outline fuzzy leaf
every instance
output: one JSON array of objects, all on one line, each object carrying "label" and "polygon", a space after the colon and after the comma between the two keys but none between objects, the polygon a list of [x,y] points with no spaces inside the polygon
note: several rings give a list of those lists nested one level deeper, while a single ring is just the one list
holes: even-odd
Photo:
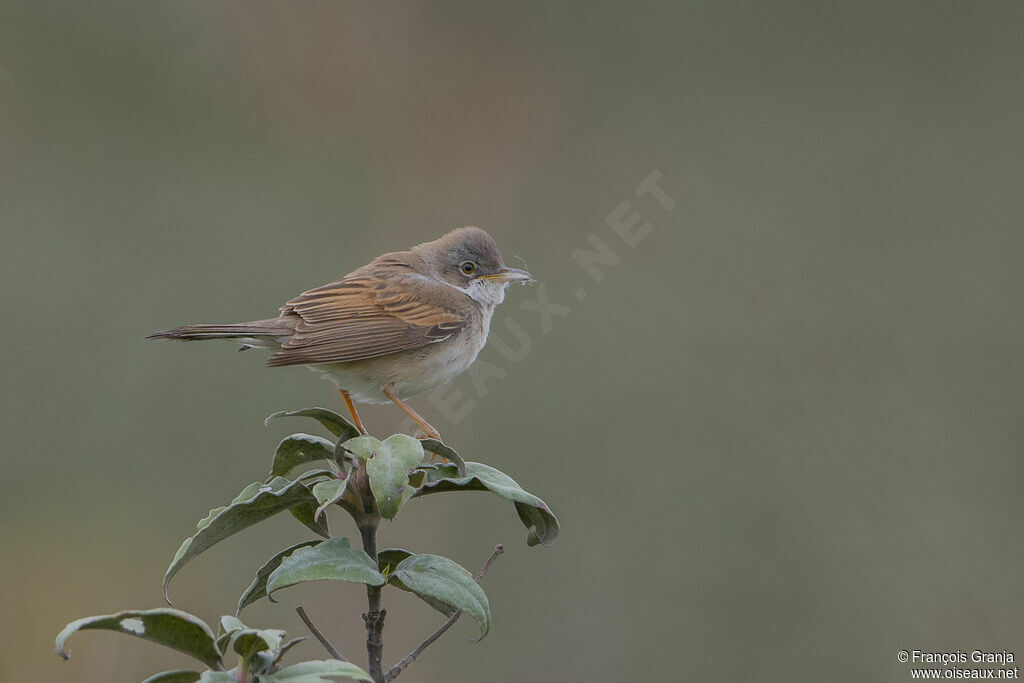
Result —
[{"label": "fuzzy leaf", "polygon": [[362,436],[348,441],[343,445],[355,455],[366,460],[366,467],[371,489],[382,517],[392,519],[402,504],[411,494],[409,479],[409,471],[419,465],[423,458],[423,447],[418,440],[403,434],[394,434],[382,442],[374,437]]},{"label": "fuzzy leaf", "polygon": [[425,480],[425,476],[426,472],[418,468],[409,473],[410,486],[416,489],[420,487]]},{"label": "fuzzy leaf", "polygon": [[199,680],[201,676],[200,672],[185,670],[174,670],[160,673],[153,675],[142,681],[142,683],[193,683]]},{"label": "fuzzy leaf", "polygon": [[240,667],[253,674],[261,674],[271,668],[273,663],[279,659],[285,650],[282,644],[286,631],[274,629],[255,629],[247,626],[235,616],[226,615],[221,617],[217,646],[223,652],[233,651],[240,657]]},{"label": "fuzzy leaf", "polygon": [[[197,524],[197,533],[183,542],[166,572],[163,585],[164,598],[168,600],[167,589],[171,578],[189,561],[222,540],[248,527],[287,509],[298,509],[310,517],[310,522],[316,507],[316,500],[308,488],[301,482],[292,482],[279,477],[266,484],[256,482],[245,488],[229,506],[217,508]],[[326,529],[314,523],[311,528],[326,536]]]},{"label": "fuzzy leaf", "polygon": [[314,513],[318,519],[326,510],[326,508],[340,500],[345,492],[348,479],[341,479],[333,478],[326,480],[320,481],[315,484],[311,490],[319,505]]},{"label": "fuzzy leaf", "polygon": [[528,545],[533,546],[538,544],[549,545],[555,541],[559,532],[558,521],[543,500],[523,490],[512,478],[496,469],[480,463],[465,462],[467,476],[459,477],[456,465],[445,465],[420,468],[426,472],[426,480],[414,493],[413,498],[435,493],[449,491],[489,491],[507,500],[514,502],[519,517],[528,530]]},{"label": "fuzzy leaf", "polygon": [[351,548],[347,538],[337,537],[323,542],[314,547],[300,548],[283,559],[280,566],[272,572],[267,581],[266,591],[268,595],[278,590],[304,582],[328,579],[362,583],[374,586],[382,586],[386,581],[377,569],[376,564],[364,551]]},{"label": "fuzzy leaf", "polygon": [[229,672],[217,671],[209,671],[203,672],[198,680],[198,683],[237,683],[238,679],[237,674],[237,669],[234,669]]},{"label": "fuzzy leaf", "polygon": [[450,617],[458,610],[449,603],[448,603],[423,593],[418,593],[407,586],[402,582],[400,578],[392,574],[388,576],[388,584],[401,590],[412,594],[446,617]]},{"label": "fuzzy leaf", "polygon": [[237,607],[236,616],[240,614],[243,608],[267,596],[266,589],[267,580],[272,572],[279,567],[283,559],[299,548],[315,545],[323,542],[319,540],[310,540],[289,547],[272,556],[258,571],[253,581],[240,598]]},{"label": "fuzzy leaf", "polygon": [[378,565],[381,572],[387,574],[393,571],[400,562],[414,554],[407,550],[399,548],[388,548],[378,552]]},{"label": "fuzzy leaf", "polygon": [[390,548],[378,551],[378,562],[379,568],[383,575],[387,577],[389,584],[401,590],[412,593],[432,607],[446,616],[450,616],[457,610],[449,604],[424,594],[417,594],[408,587],[398,578],[392,575],[398,564],[414,554],[410,551],[398,548]]},{"label": "fuzzy leaf", "polygon": [[289,641],[282,646],[277,657],[273,662],[275,664],[294,646],[308,639],[305,637],[298,637]]},{"label": "fuzzy leaf", "polygon": [[252,658],[256,653],[269,651],[270,655],[269,659],[275,659],[282,646],[282,642],[286,632],[282,630],[272,629],[257,629],[245,628],[233,634],[230,641],[233,650],[246,661]]},{"label": "fuzzy leaf", "polygon": [[320,481],[326,479],[331,479],[336,478],[335,472],[329,469],[312,469],[299,474],[294,479],[304,482],[309,487],[314,485]]},{"label": "fuzzy leaf", "polygon": [[313,532],[325,538],[330,537],[326,516],[321,515],[317,513],[317,507],[314,497],[313,501],[301,503],[289,509],[289,511],[292,516]]},{"label": "fuzzy leaf", "polygon": [[466,476],[465,462],[461,457],[454,449],[440,441],[433,439],[425,439],[421,441],[423,449],[441,457],[444,459],[453,463],[458,467],[459,476]]},{"label": "fuzzy leaf", "polygon": [[283,411],[272,414],[266,418],[265,424],[269,424],[271,420],[282,417],[309,417],[315,419],[336,437],[345,440],[359,436],[360,432],[349,421],[333,411],[322,408],[311,408],[293,411]]},{"label": "fuzzy leaf", "polygon": [[227,651],[228,642],[233,634],[247,627],[239,618],[228,615],[223,615],[220,620],[216,643],[218,648],[222,653]]},{"label": "fuzzy leaf", "polygon": [[335,444],[321,437],[299,433],[284,438],[279,444],[276,450],[269,478],[288,475],[298,466],[312,462],[325,460],[333,461]]},{"label": "fuzzy leaf", "polygon": [[88,617],[69,623],[57,636],[55,646],[57,653],[68,660],[71,654],[64,651],[65,644],[70,635],[81,630],[101,629],[114,631],[142,638],[191,655],[211,668],[220,668],[221,654],[217,647],[214,634],[206,623],[193,615],[170,608],[125,611],[110,615]]},{"label": "fuzzy leaf", "polygon": [[285,668],[269,676],[262,676],[263,680],[276,683],[332,683],[340,677],[344,677],[362,681],[368,681],[372,683],[371,677],[364,670],[353,664],[336,660],[317,660],[299,663]]},{"label": "fuzzy leaf", "polygon": [[453,561],[440,556],[425,554],[411,556],[398,564],[391,576],[399,581],[409,590],[426,599],[428,597],[463,611],[476,621],[481,630],[478,640],[486,636],[490,628],[490,616],[489,603],[485,594],[469,572]]}]

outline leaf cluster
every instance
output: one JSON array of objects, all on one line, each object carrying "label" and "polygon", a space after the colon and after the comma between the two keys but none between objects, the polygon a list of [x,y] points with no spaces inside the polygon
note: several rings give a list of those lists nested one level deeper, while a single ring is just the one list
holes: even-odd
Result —
[{"label": "leaf cluster", "polygon": [[[191,655],[208,668],[204,671],[169,671],[150,677],[145,683],[191,681],[210,683],[237,681],[315,683],[346,678],[373,681],[369,674],[349,662],[335,659],[282,666],[281,659],[301,638],[285,642],[283,630],[249,628],[238,618],[245,607],[265,597],[274,602],[277,591],[305,582],[329,580],[359,583],[376,588],[390,586],[414,595],[448,617],[464,612],[478,624],[480,640],[490,631],[491,617],[488,598],[471,573],[449,558],[397,548],[381,549],[374,558],[342,536],[331,536],[326,511],[334,505],[348,511],[361,531],[381,518],[394,519],[402,507],[413,499],[437,493],[459,491],[487,491],[513,503],[527,531],[527,545],[550,545],[558,535],[558,521],[541,499],[523,490],[510,476],[481,463],[464,461],[455,450],[437,440],[419,440],[398,433],[383,440],[360,434],[347,420],[330,410],[315,408],[275,414],[269,417],[306,417],[315,419],[335,437],[334,441],[304,433],[292,434],[278,443],[267,480],[249,484],[227,505],[212,509],[196,526],[198,530],[181,544],[164,575],[163,590],[167,602],[169,582],[188,562],[226,538],[286,511],[318,538],[300,541],[273,554],[259,569],[238,600],[235,615],[221,617],[217,634],[200,618],[168,607],[83,618],[68,624],[56,638],[56,651],[66,658],[65,642],[76,631],[97,629],[114,631],[143,638]],[[427,453],[442,457],[443,464],[425,462]],[[229,671],[224,659],[233,654],[237,661]]]}]

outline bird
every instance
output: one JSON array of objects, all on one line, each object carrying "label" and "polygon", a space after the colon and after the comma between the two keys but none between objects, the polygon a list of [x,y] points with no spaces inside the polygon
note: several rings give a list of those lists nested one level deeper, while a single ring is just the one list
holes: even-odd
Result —
[{"label": "bird", "polygon": [[354,403],[383,404],[390,402],[406,413],[420,428],[419,438],[442,440],[439,433],[405,401],[453,379],[473,363],[486,342],[494,309],[503,301],[509,284],[533,282],[529,272],[506,266],[494,239],[480,227],[466,226],[404,251],[385,253],[338,280],[303,292],[280,307],[277,317],[240,323],[187,325],[150,334],[147,339],[197,340],[226,339],[237,341],[240,350],[263,348],[271,352],[266,364],[272,367],[302,366],[335,383],[360,434],[368,434]]}]

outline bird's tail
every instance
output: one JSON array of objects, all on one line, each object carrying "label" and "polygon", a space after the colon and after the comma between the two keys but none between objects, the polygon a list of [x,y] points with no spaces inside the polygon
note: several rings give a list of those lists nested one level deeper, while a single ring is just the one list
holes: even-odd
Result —
[{"label": "bird's tail", "polygon": [[147,339],[170,339],[190,341],[212,339],[246,339],[266,337],[274,338],[291,333],[280,319],[270,319],[243,323],[225,324],[210,324],[188,325],[154,333],[148,336]]}]

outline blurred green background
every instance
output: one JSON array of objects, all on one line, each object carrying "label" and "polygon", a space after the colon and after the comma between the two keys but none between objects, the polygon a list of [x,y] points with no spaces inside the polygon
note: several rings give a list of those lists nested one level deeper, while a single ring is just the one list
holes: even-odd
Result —
[{"label": "blurred green background", "polygon": [[[86,615],[159,605],[162,572],[197,520],[266,472],[277,440],[315,425],[261,422],[275,410],[342,405],[330,385],[301,369],[266,370],[258,353],[235,354],[230,344],[145,343],[145,334],[178,324],[259,319],[300,291],[337,278],[372,258],[472,223],[491,231],[511,264],[522,256],[553,302],[570,308],[545,331],[536,312],[522,308],[540,289],[513,288],[496,316],[494,336],[515,345],[503,322],[512,318],[528,333],[530,351],[513,363],[490,345],[480,356],[505,374],[480,390],[466,374],[453,385],[474,408],[456,425],[424,397],[412,401],[466,457],[497,465],[547,501],[562,521],[562,537],[551,548],[529,548],[512,507],[482,494],[417,500],[381,532],[381,543],[447,555],[475,570],[499,541],[509,550],[484,581],[495,614],[492,634],[476,645],[472,623],[460,623],[402,676],[402,681],[908,680],[900,649],[1024,651],[1021,638],[1024,406],[1022,228],[1024,6],[1019,3],[495,3],[7,2],[0,5],[0,245],[2,489],[0,501],[0,681],[131,681],[190,661],[142,641],[99,632],[76,635],[67,664],[52,655],[53,636],[68,621]],[[175,605],[213,621],[231,609],[256,565],[308,531],[284,517],[234,538],[199,557],[171,585]],[[362,660],[361,589],[321,583],[249,608],[247,622],[305,633],[293,607],[301,603],[347,653]],[[403,594],[388,594],[385,660],[394,663],[439,623],[439,615]],[[596,283],[571,257],[595,234],[621,259]],[[605,223],[624,200],[653,228],[631,249]],[[633,189],[654,170],[676,205],[670,212]],[[401,414],[386,406],[365,411],[369,426],[383,436],[399,428]],[[296,654],[321,657],[312,640]],[[339,515],[334,531],[355,533]]]}]

